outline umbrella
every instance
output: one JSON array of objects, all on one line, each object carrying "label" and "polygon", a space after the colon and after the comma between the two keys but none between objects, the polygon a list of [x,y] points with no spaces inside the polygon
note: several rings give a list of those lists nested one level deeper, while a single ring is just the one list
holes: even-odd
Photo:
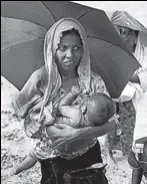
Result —
[{"label": "umbrella", "polygon": [[140,65],[126,46],[114,28],[104,11],[92,8],[67,1],[1,1],[1,46],[1,74],[20,90],[21,90],[25,83],[33,72],[44,64],[43,53],[43,42],[45,34],[50,27],[58,20],[65,17],[72,17],[78,19],[85,29],[87,36],[91,59],[91,66],[93,71],[98,73],[103,79],[112,98],[118,98],[133,72],[140,67]]}]

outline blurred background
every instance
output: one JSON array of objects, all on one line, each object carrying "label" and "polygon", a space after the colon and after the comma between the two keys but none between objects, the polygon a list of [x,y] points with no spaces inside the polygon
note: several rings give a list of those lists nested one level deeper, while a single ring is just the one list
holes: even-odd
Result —
[{"label": "blurred background", "polygon": [[110,18],[113,12],[117,10],[126,11],[137,19],[146,27],[147,27],[147,1],[71,1],[73,2],[81,4],[95,8],[101,9],[105,11],[108,17]]}]

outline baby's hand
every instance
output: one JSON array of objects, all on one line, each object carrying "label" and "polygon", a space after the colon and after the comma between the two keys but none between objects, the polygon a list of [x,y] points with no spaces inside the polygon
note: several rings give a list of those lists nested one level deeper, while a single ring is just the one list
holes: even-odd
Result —
[{"label": "baby's hand", "polygon": [[77,95],[81,93],[82,92],[81,88],[77,86],[73,86],[71,90],[71,92],[75,95]]}]

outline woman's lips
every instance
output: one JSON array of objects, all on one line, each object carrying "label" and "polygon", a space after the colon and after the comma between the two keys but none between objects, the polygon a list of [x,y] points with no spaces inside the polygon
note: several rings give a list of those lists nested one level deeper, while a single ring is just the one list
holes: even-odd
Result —
[{"label": "woman's lips", "polygon": [[73,64],[73,61],[64,61],[65,64],[69,65]]}]

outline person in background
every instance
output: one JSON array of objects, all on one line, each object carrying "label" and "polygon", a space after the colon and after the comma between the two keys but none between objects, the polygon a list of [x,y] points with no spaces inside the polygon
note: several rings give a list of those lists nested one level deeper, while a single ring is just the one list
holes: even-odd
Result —
[{"label": "person in background", "polygon": [[[130,133],[126,130],[132,130],[131,135],[132,133],[132,143],[130,142],[131,147],[131,151],[128,158],[128,162],[133,169],[132,174],[132,184],[140,184],[143,173],[146,178],[147,176],[147,108],[146,104],[147,100],[147,29],[138,21],[129,14],[129,13],[121,11],[117,11],[113,13],[111,21],[118,32],[128,47],[134,55],[141,65],[141,67],[136,71],[134,73],[130,79],[130,82],[127,84],[126,89],[130,84],[134,88],[134,92],[131,98],[131,100],[135,109],[136,115],[130,113],[131,108],[127,110],[130,114],[130,118],[125,117],[122,110],[120,110],[120,114],[121,126],[125,126],[126,133]],[[132,115],[136,117],[131,122],[130,119]],[[122,109],[126,107],[122,106]],[[126,103],[131,103],[130,101]],[[124,134],[124,131],[121,133]],[[108,148],[111,150],[111,147]],[[121,96],[120,99],[121,101]],[[124,105],[125,101],[123,104]]]},{"label": "person in background", "polygon": [[[134,128],[135,124],[135,116],[136,114],[134,106],[135,101],[138,97],[142,91],[139,84],[133,82],[136,81],[136,71],[132,76],[132,77],[126,86],[122,94],[121,98],[118,99],[117,105],[120,117],[120,131],[118,135],[117,131],[111,133],[106,136],[106,146],[108,149],[108,162],[113,161],[116,165],[116,162],[113,156],[112,150],[113,150],[117,149],[122,151],[123,155],[129,155],[130,150],[132,145]],[[119,11],[115,11],[111,17],[111,21],[118,33],[132,52],[138,61],[144,65],[144,52],[145,54],[144,47],[144,43],[141,47],[140,39],[141,35],[143,35],[142,30],[144,33],[145,29],[146,28],[129,14],[127,12]],[[140,68],[137,72],[141,72]],[[131,99],[135,96],[134,100]],[[135,87],[134,89],[134,85],[135,83]]]}]

